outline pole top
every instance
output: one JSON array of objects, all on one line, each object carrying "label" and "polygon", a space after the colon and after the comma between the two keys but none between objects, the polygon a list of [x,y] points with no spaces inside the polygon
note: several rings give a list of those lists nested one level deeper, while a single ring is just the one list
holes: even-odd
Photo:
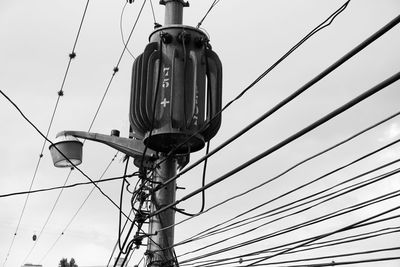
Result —
[{"label": "pole top", "polygon": [[166,5],[169,2],[176,2],[182,4],[183,7],[189,7],[189,3],[187,0],[186,2],[183,0],[160,0],[160,2],[158,2],[162,5]]}]

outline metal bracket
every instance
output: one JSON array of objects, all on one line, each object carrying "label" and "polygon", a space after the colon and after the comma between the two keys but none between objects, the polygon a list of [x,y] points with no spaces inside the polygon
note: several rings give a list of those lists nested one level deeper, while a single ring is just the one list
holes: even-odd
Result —
[{"label": "metal bracket", "polygon": [[[102,143],[107,145],[130,156],[135,158],[142,157],[145,150],[145,147],[142,141],[137,139],[133,139],[115,136],[111,136],[97,133],[86,132],[82,131],[63,131],[58,133],[56,137],[65,136],[74,136],[74,137],[93,141]],[[150,158],[153,160],[157,159],[157,153],[147,147],[145,155],[147,159]]]}]

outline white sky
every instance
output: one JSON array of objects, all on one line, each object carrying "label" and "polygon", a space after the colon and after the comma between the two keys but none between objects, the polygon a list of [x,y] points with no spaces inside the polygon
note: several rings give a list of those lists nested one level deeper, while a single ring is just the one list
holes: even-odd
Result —
[{"label": "white sky", "polygon": [[[81,17],[86,1],[22,1],[0,0],[0,87],[44,133],[47,129]],[[222,0],[202,24],[224,66],[223,104],[230,101],[292,46],[345,2],[333,0],[266,1]],[[400,66],[400,27],[399,25],[280,111],[210,159],[207,178],[209,182],[263,151],[397,72]],[[222,127],[210,145],[215,147],[261,115],[399,14],[400,4],[399,0],[352,0],[346,10],[336,18],[332,25],[315,35],[224,113]],[[122,49],[119,22],[124,1],[91,0],[76,50],[77,57],[73,60],[59,107],[49,136],[53,139],[60,130],[87,130],[106,87]],[[400,88],[397,82],[316,130],[207,191],[207,208],[219,202],[276,175],[301,160],[399,111]],[[344,146],[304,166],[251,194],[178,226],[175,241],[180,241],[204,229],[298,186],[400,137],[400,118],[395,118]],[[118,211],[96,190],[79,214],[42,263],[45,267],[56,266],[62,257],[75,258],[79,266],[105,266],[117,237]],[[0,122],[2,126],[0,142],[0,194],[28,190],[43,142],[41,138],[4,98],[0,96]],[[92,131],[107,134],[113,129],[119,129],[123,136],[127,136],[131,68],[133,60],[126,52]],[[20,266],[33,245],[32,235],[40,231],[58,194],[53,192],[31,194],[6,266]],[[61,233],[90,190],[91,185],[65,190],[45,230],[28,260],[33,263],[38,263]],[[261,229],[233,243],[261,235],[400,188],[398,175],[307,212]],[[236,255],[340,228],[397,205],[398,201],[389,201],[314,227],[306,228],[263,243],[222,255]],[[400,154],[397,145],[322,182],[264,208],[268,210],[398,158]],[[25,196],[0,198],[0,260],[3,264],[23,207]],[[91,178],[97,179],[115,154],[114,150],[103,145],[87,142],[84,148],[84,161],[81,167]],[[68,170],[54,168],[46,145],[33,189],[63,185]],[[137,56],[143,51],[153,27],[150,5],[147,4],[128,48]],[[184,23],[195,27],[212,1],[192,1],[191,7],[184,10]],[[399,235],[393,234],[358,244],[360,250],[399,246]],[[201,167],[177,180],[187,190],[178,192],[178,199],[201,185]],[[133,5],[128,5],[123,18],[123,32],[128,35],[142,2],[137,0]],[[218,236],[185,246],[177,247],[177,255],[223,238]],[[120,154],[104,177],[121,176],[124,170]],[[119,199],[119,181],[101,185],[115,202]],[[200,197],[196,197],[179,206],[195,213],[201,205]],[[344,246],[309,255],[351,252],[352,246]],[[158,22],[163,22],[163,7],[153,0]],[[362,265],[390,267],[400,266],[398,261]],[[74,171],[68,183],[87,181]],[[378,229],[400,224],[398,220],[371,229]],[[137,263],[141,256],[141,252],[134,255],[130,265]],[[126,198],[124,210],[128,212],[129,199]],[[192,162],[205,152],[192,155]],[[272,260],[294,259],[294,255]],[[177,222],[185,218],[177,214]]]}]

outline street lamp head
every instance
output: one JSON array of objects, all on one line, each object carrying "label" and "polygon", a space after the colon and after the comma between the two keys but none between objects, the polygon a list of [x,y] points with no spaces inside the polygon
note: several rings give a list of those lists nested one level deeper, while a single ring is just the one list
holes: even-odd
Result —
[{"label": "street lamp head", "polygon": [[57,137],[56,142],[49,146],[49,148],[53,161],[55,167],[72,167],[81,164],[82,160],[82,149],[83,143],[76,138],[71,136],[64,135]]}]

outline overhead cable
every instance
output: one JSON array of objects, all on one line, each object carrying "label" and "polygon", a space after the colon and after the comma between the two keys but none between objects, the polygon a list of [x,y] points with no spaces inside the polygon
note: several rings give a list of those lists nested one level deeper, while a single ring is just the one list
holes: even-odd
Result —
[{"label": "overhead cable", "polygon": [[[229,219],[223,222],[213,226],[188,239],[199,239],[199,236],[209,236],[210,234],[221,233],[225,231],[230,227],[237,224],[251,220],[258,221],[262,215],[264,218],[272,215],[266,215],[281,209],[283,207],[288,207],[292,205],[296,204],[295,208],[299,206],[301,201],[308,200],[312,197],[314,197],[326,192],[338,186],[355,180],[359,178],[372,173],[376,171],[387,167],[400,161],[400,159],[396,159],[388,163],[379,166],[338,184],[330,187],[319,192],[308,195],[277,208],[253,216],[240,221],[234,222],[228,225],[223,227],[223,231],[218,229],[227,222],[231,222],[243,216],[277,200],[325,178],[356,163],[388,148],[400,142],[400,138],[386,145],[364,155],[318,177],[305,184],[303,184],[272,199],[264,202]],[[247,225],[249,223],[243,223],[241,226]]]},{"label": "overhead cable", "polygon": [[[256,266],[261,266],[280,265],[285,264],[285,266],[289,266],[287,264],[299,263],[304,262],[311,262],[306,265],[302,265],[305,266],[313,266],[313,265],[312,261],[339,258],[359,256],[368,254],[368,255],[386,252],[393,252],[400,250],[400,247],[390,247],[388,248],[384,248],[371,250],[367,250],[352,252],[353,253],[332,254],[328,255],[305,258],[297,258],[293,260],[288,260],[276,262],[265,263],[261,263],[258,265],[253,265]],[[214,264],[207,265],[207,267],[226,266],[228,265],[226,264],[233,264],[238,263],[237,259],[235,262],[231,262],[222,264]],[[250,261],[251,260],[243,259],[240,262],[240,264]],[[332,261],[330,266],[333,266]],[[187,265],[183,265],[181,266],[185,266]]]},{"label": "overhead cable", "polygon": [[337,230],[316,236],[300,244],[287,249],[286,250],[264,258],[244,266],[253,266],[260,263],[272,258],[273,258],[286,253],[295,249],[297,249],[306,245],[327,237],[346,231],[351,229],[357,227],[357,226],[388,214],[398,210],[400,206],[396,206],[374,215],[358,221],[347,226],[341,228]]},{"label": "overhead cable", "polygon": [[[395,198],[400,197],[400,189],[381,196],[347,207],[338,210],[304,222],[270,233],[245,241],[224,248],[199,256],[183,261],[184,262],[191,261],[211,256],[236,249],[253,244],[263,241],[270,238],[280,236],[303,228],[309,226],[313,225],[347,214],[372,205],[391,199]],[[385,178],[391,175],[396,174],[400,172],[400,168],[393,172],[380,176],[380,180]],[[350,192],[363,187],[379,180],[379,179],[366,184],[359,186],[354,189],[349,190]],[[194,252],[199,251],[199,250],[213,246],[215,244],[212,244],[205,247],[198,249],[192,251]],[[188,254],[193,252],[187,252],[181,256]],[[344,194],[349,192],[345,192]]]},{"label": "overhead cable", "polygon": [[122,9],[120,17],[120,22],[119,24],[120,28],[120,32],[123,45],[125,46],[127,51],[134,60],[137,58],[132,54],[132,53],[127,46],[126,42],[125,41],[123,29],[123,18],[128,1],[126,1]]},{"label": "overhead cable", "polygon": [[[71,218],[63,229],[58,237],[55,241],[45,253],[43,257],[41,259],[39,263],[43,262],[44,260],[56,245],[59,241],[62,236],[63,236],[70,226],[77,216],[84,206],[96,187],[97,186],[93,186],[79,207]],[[100,182],[111,166],[117,156],[119,152],[117,152],[112,158],[102,173],[99,178],[95,183],[96,183]],[[126,217],[129,218],[129,216]]]},{"label": "overhead cable", "polygon": [[[54,202],[49,214],[48,215],[38,235],[36,240],[33,244],[30,250],[22,262],[22,264],[21,265],[27,262],[28,259],[31,254],[36,246],[37,246],[38,242],[40,242],[42,234],[44,231],[54,211],[63,192],[64,188],[62,188],[59,192],[59,193],[55,201]],[[67,177],[64,182],[64,185],[62,186],[65,186],[69,179],[73,170],[73,168],[72,167],[68,173]]]},{"label": "overhead cable", "polygon": [[[393,227],[367,232],[362,234],[347,236],[346,237],[322,242],[318,242],[305,246],[306,248],[303,249],[293,250],[285,254],[296,254],[301,252],[314,250],[338,245],[342,245],[346,243],[352,243],[369,239],[373,238],[382,237],[389,234],[400,234],[400,227]],[[237,263],[238,263],[239,259],[241,263],[248,262],[260,259],[264,257],[263,255],[262,257],[255,255],[257,257],[244,257],[240,255],[239,256],[235,256],[228,260],[221,262],[218,260],[208,260],[200,261],[193,263],[182,264],[182,266],[194,266],[192,267],[200,266],[209,267],[226,266]],[[299,260],[299,257],[296,257],[296,260],[287,260],[287,261],[263,263],[266,266],[287,263],[291,263],[299,261],[305,261],[305,259]],[[367,252],[370,253],[376,253],[393,250],[397,250],[397,248],[388,248],[384,249],[377,249]],[[284,248],[277,249],[270,249],[267,253],[272,253],[284,250]],[[356,252],[354,253],[349,253],[349,255],[364,254],[364,252]],[[347,254],[340,254],[344,256]]]},{"label": "overhead cable", "polygon": [[203,17],[198,23],[196,27],[199,28],[200,28],[200,27],[213,8],[221,1],[219,0],[213,0],[213,2],[210,7],[207,11],[205,15]]},{"label": "overhead cable", "polygon": [[[323,195],[317,198],[313,199],[312,198],[341,185],[349,182],[373,172],[369,171],[356,176],[343,182],[317,192],[306,196],[299,200],[296,200],[292,202],[262,213],[263,217],[255,216],[251,217],[252,221],[244,223],[238,226],[235,226],[236,222],[216,232],[211,232],[206,235],[203,235],[199,237],[193,237],[178,243],[174,246],[182,245],[192,241],[197,241],[201,239],[225,232],[252,223],[258,222],[264,219],[278,215],[282,213],[290,211],[294,209],[302,207],[308,204],[316,203],[310,206],[275,219],[261,224],[255,227],[234,235],[229,235],[229,237],[220,240],[211,244],[186,253],[181,256],[202,250],[237,237],[247,234],[272,223],[309,210],[318,206],[326,202],[347,194],[387,178],[400,172],[400,168],[396,169],[358,183],[346,187],[325,195]],[[384,167],[379,167],[374,169],[373,171],[379,170]],[[246,221],[244,219],[238,223]],[[399,159],[393,162],[399,162]],[[297,205],[290,207],[293,204]],[[262,238],[261,237],[256,239],[258,240]],[[302,203],[305,199],[307,201]]]},{"label": "overhead cable", "polygon": [[88,133],[91,130],[100,110],[105,99],[107,95],[113,81],[116,74],[119,70],[119,65],[126,50],[127,50],[127,46],[130,40],[135,29],[139,19],[142,13],[146,0],[144,0],[139,12],[139,13],[132,28],[122,51],[120,55],[116,65],[113,69],[113,72],[109,81],[106,87],[105,91],[97,108],[94,116],[92,120],[88,129]]},{"label": "overhead cable", "polygon": [[[265,258],[265,256],[257,257],[262,254],[268,254],[280,252],[285,251],[289,247],[310,240],[314,237],[293,241],[285,244],[272,247],[265,249],[227,258],[216,259],[210,260],[196,261],[198,262],[189,261],[187,265],[207,267],[216,266],[226,266],[226,264],[232,263],[232,260],[237,259],[233,263],[237,262],[237,260],[242,259],[244,262],[256,260]],[[326,247],[331,246],[341,245],[345,243],[351,243],[368,239],[382,236],[388,234],[399,233],[399,227],[392,227],[373,231],[365,232],[361,234],[349,235],[343,238],[339,238],[307,244],[298,249],[295,249],[284,253],[287,254],[292,254]],[[370,226],[400,218],[400,215],[395,215],[393,216],[371,221],[364,223],[360,224],[349,230],[359,229]],[[255,258],[252,256],[257,256]]]},{"label": "overhead cable", "polygon": [[[321,151],[295,164],[279,174],[270,179],[267,180],[245,191],[220,202],[205,210],[201,214],[206,213],[220,206],[240,197],[242,197],[252,192],[253,191],[262,187],[279,178],[305,163],[322,155],[346,143],[384,123],[400,115],[400,112],[396,112],[388,117],[368,127],[345,139],[337,143],[332,146]],[[210,230],[215,230],[215,228],[220,226],[237,218],[242,216],[247,213],[243,213],[229,219],[222,223],[221,223],[201,232],[204,233]],[[189,221],[195,217],[191,217],[174,224],[173,227],[183,223]],[[169,228],[164,228],[159,231],[161,231]],[[259,208],[258,206],[253,209]]]},{"label": "overhead cable", "polygon": [[[56,103],[54,107],[46,134],[46,137],[48,137],[51,127],[52,127],[56,112],[57,111],[60,99],[64,95],[64,91],[63,91],[67,76],[69,72],[70,66],[72,61],[76,56],[75,50],[81,31],[84,20],[86,16],[87,11],[89,2],[89,0],[87,0],[77,33],[73,44],[72,51],[69,55],[69,59],[59,91],[57,92],[58,96],[57,95]],[[6,255],[5,261],[3,263],[3,267],[4,267],[10,254],[12,248],[20,226],[26,207],[29,198],[29,194],[27,194],[24,203],[15,232],[14,233],[11,244]],[[43,152],[46,144],[46,140],[44,140],[35,169],[28,191],[31,191],[32,188],[37,175],[38,169],[40,165],[41,160],[43,156]]]},{"label": "overhead cable", "polygon": [[[347,7],[347,3],[341,7],[311,31],[296,44],[291,48],[281,57],[272,65],[259,76],[249,85],[237,96],[232,100],[225,105],[215,116],[198,131],[193,134],[175,148],[175,149],[168,153],[169,156],[174,153],[178,149],[189,141],[206,127],[214,120],[218,118],[229,106],[242,97],[242,96],[259,82],[270,72],[276,67],[293,52],[299,47],[306,41],[321,30],[329,26],[338,15]],[[249,128],[244,129],[220,145],[211,152],[194,163],[178,174],[177,177],[173,177],[168,180],[163,184],[167,184],[178,177],[191,169],[195,167],[202,162],[207,158],[210,157],[217,152],[238,138],[263,120],[268,117],[295,98],[310,87],[312,85],[311,83],[308,87],[304,86],[303,87],[281,102],[271,110],[265,114],[264,113],[265,117],[259,121],[255,121],[253,126],[249,125]],[[313,83],[315,83],[319,80],[317,80]],[[322,76],[320,79],[324,78]],[[325,76],[328,74],[327,72]]]},{"label": "overhead cable", "polygon": [[[334,266],[353,265],[357,264],[357,266],[360,264],[377,262],[398,261],[400,260],[400,256],[394,256],[392,257],[375,258],[358,260],[348,261],[340,262],[342,261],[336,262],[337,261],[324,263],[309,264],[303,265],[304,264],[298,265],[288,265],[284,267],[327,267]],[[255,265],[247,265],[250,266],[267,266],[263,264],[257,264]]]},{"label": "overhead cable", "polygon": [[133,173],[125,176],[123,176],[108,178],[91,182],[80,182],[72,184],[54,187],[45,188],[28,191],[23,191],[4,194],[1,194],[0,197],[1,198],[16,196],[29,194],[46,192],[51,191],[62,189],[66,189],[75,187],[80,186],[89,185],[93,185],[93,183],[99,184],[100,183],[108,182],[113,181],[118,181],[120,180],[137,176],[137,173]]},{"label": "overhead cable", "polygon": [[173,207],[182,202],[217,184],[221,182],[240,171],[248,167],[263,158],[269,155],[316,128],[364,100],[385,88],[400,79],[400,72],[397,73],[386,79],[360,95],[343,105],[306,127],[282,141],[253,158],[244,163],[228,172],[204,186],[186,195],[180,199],[150,214],[149,217],[154,216],[168,209]]},{"label": "overhead cable", "polygon": [[38,133],[52,145],[67,161],[85,177],[99,190],[101,194],[107,198],[113,205],[119,209],[119,206],[106,194],[103,191],[90,177],[68,159],[59,149],[55,146],[53,142],[46,137],[33,123],[29,120],[15,103],[1,90],[0,91],[0,92],[17,110],[21,115]]},{"label": "overhead cable", "polygon": [[390,30],[400,22],[400,15],[399,15],[372,35],[365,40],[335,62],[315,77],[293,93],[289,96],[280,102],[257,119],[233,136],[224,142],[209,153],[205,156],[201,158],[191,165],[183,170],[178,174],[164,182],[164,183],[156,188],[156,191],[164,187],[178,178],[204,161],[205,159],[210,157],[223,148],[260,123],[301,94],[340,66],[355,55],[379,38],[384,34]]}]

